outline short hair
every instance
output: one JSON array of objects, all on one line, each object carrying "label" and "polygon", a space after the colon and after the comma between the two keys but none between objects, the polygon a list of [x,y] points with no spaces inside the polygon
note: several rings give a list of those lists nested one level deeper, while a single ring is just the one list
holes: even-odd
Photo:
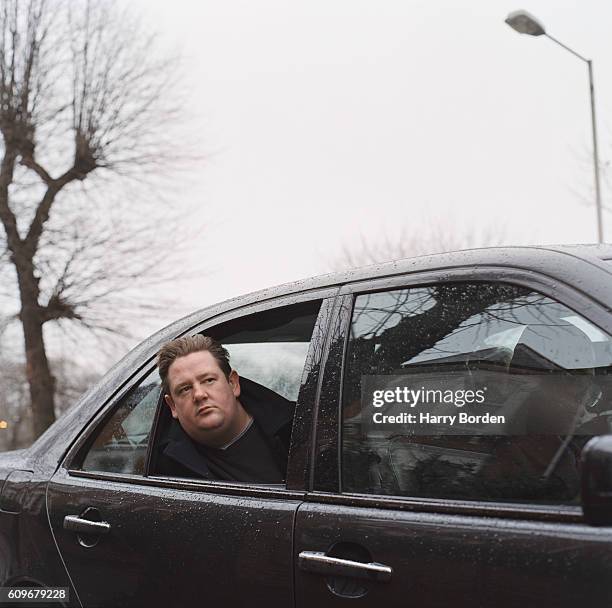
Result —
[{"label": "short hair", "polygon": [[205,336],[200,334],[182,337],[165,343],[158,352],[157,361],[159,374],[163,384],[163,390],[169,393],[168,378],[168,374],[171,364],[177,359],[196,352],[209,352],[215,359],[228,381],[231,371],[231,366],[229,360],[229,353],[220,342],[209,336]]}]

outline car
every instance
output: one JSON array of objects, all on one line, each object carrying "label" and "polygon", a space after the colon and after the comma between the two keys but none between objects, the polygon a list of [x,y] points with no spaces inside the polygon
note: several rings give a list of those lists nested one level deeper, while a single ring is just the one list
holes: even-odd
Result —
[{"label": "car", "polygon": [[[168,326],[132,350],[28,449],[0,454],[0,586],[64,589],[63,606],[84,606],[342,606],[351,598],[360,606],[595,606],[612,599],[612,246],[578,246],[491,248],[412,258],[316,278],[258,292],[211,306]],[[238,373],[296,403],[285,484],[257,484],[161,475],[158,469],[159,447],[173,418],[164,402],[155,357],[161,345],[172,338],[201,333],[223,342]]]}]

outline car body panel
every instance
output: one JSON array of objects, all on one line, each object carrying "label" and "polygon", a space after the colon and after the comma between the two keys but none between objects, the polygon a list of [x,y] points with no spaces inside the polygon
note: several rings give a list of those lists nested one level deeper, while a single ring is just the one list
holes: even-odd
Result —
[{"label": "car body panel", "polygon": [[0,580],[4,587],[16,586],[39,587],[50,585],[69,588],[69,601],[63,605],[74,607],[80,606],[78,598],[57,548],[49,523],[46,504],[46,491],[50,470],[37,471],[19,468],[13,469],[3,485],[0,513]]},{"label": "car body panel", "polygon": [[[487,608],[491,606],[513,608],[517,606],[565,607],[606,605],[610,598],[610,582],[612,575],[612,529],[596,529],[582,524],[524,521],[451,514],[426,513],[346,506],[308,502],[299,508],[296,526],[295,557],[304,551],[332,551],[335,544],[352,543],[367,549],[372,561],[392,568],[393,572],[389,582],[360,581],[366,594],[357,601],[364,606],[404,607],[408,603],[428,607]],[[302,571],[296,568],[296,595],[298,608],[315,606],[328,607],[345,605],[347,598],[328,589],[334,578]]]},{"label": "car body panel", "polygon": [[[182,606],[208,602],[237,606],[257,604],[283,607],[293,603],[292,567],[291,563],[294,517],[300,498],[280,493],[272,497],[252,491],[238,495],[208,491],[204,484],[149,484],[79,478],[60,470],[49,484],[48,499],[50,523],[55,532],[59,548],[84,606]],[[107,535],[81,535],[63,528],[64,517],[81,514],[96,509],[100,520],[111,525]]]}]

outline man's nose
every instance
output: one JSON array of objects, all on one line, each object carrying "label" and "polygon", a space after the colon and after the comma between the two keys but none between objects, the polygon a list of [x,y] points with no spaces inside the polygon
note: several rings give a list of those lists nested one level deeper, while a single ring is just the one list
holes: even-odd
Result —
[{"label": "man's nose", "polygon": [[199,383],[195,384],[193,396],[194,394],[194,399],[203,399],[207,397],[207,393],[206,389],[204,385]]}]

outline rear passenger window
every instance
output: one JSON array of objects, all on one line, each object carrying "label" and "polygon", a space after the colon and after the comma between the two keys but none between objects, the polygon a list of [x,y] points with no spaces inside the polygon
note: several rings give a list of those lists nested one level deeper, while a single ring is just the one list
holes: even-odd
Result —
[{"label": "rear passenger window", "polygon": [[609,336],[572,310],[554,300],[523,287],[494,283],[450,283],[360,295],[355,300],[344,375],[342,438],[342,485],[344,492],[472,500],[570,504],[578,500],[580,484],[578,464],[581,448],[592,435],[612,432],[612,394],[609,377],[612,360],[612,344]]},{"label": "rear passenger window", "polygon": [[161,383],[156,369],[123,398],[108,422],[101,427],[91,447],[87,453],[81,468],[85,471],[118,473],[144,475],[146,457],[150,434],[160,394]]}]

